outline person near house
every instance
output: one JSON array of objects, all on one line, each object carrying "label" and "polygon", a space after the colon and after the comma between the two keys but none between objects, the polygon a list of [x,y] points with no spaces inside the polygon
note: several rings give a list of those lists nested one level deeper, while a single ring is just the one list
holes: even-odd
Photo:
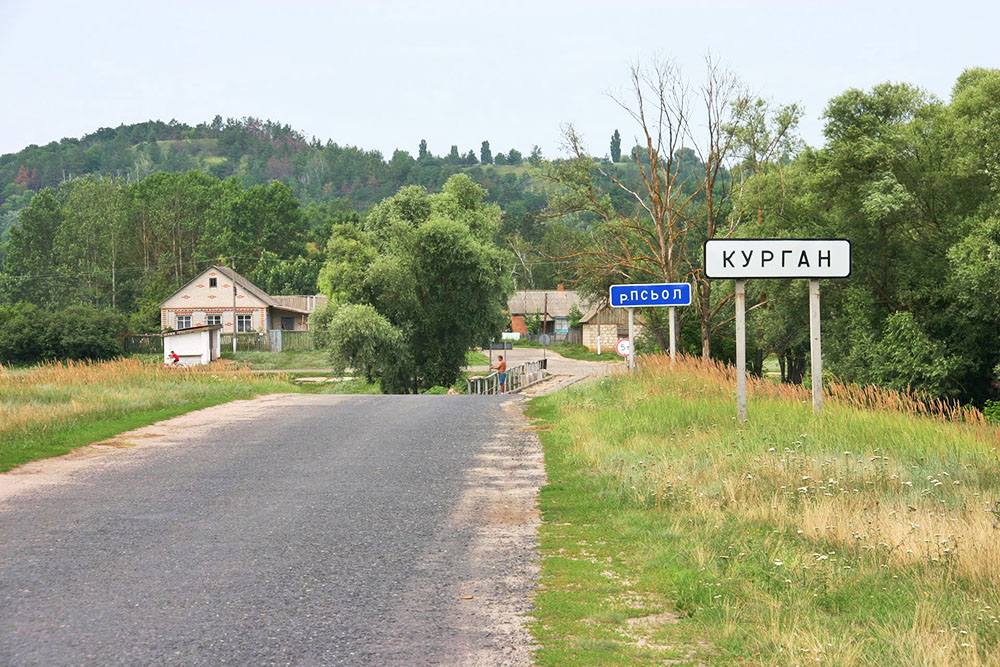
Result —
[{"label": "person near house", "polygon": [[498,358],[498,363],[494,366],[489,367],[494,370],[497,370],[500,389],[500,393],[505,393],[506,373],[507,366],[503,356],[501,354]]},{"label": "person near house", "polygon": [[171,365],[174,366],[180,366],[180,359],[179,355],[177,355],[175,351],[171,350],[170,355],[171,360],[172,358]]}]

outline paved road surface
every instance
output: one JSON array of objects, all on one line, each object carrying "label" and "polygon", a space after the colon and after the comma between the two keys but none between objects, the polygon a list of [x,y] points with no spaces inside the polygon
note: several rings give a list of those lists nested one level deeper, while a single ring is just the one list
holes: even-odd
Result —
[{"label": "paved road surface", "polygon": [[156,425],[61,461],[33,464],[0,478],[0,665],[119,665],[528,664],[530,642],[519,615],[529,611],[534,569],[535,492],[543,477],[537,439],[525,427],[516,398],[452,396],[351,396],[279,395],[221,406]]}]

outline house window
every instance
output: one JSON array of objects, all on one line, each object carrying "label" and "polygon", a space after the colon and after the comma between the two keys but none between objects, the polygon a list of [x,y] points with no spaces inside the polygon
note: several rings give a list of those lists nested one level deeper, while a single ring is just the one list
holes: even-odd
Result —
[{"label": "house window", "polygon": [[248,314],[244,315],[237,315],[237,332],[248,332],[252,331],[252,315]]},{"label": "house window", "polygon": [[176,329],[183,329],[191,327],[191,315],[176,315]]},{"label": "house window", "polygon": [[206,317],[206,325],[221,325],[221,314],[208,314]]},{"label": "house window", "polygon": [[281,329],[283,330],[290,331],[295,330],[295,317],[281,317]]},{"label": "house window", "polygon": [[213,288],[217,287],[217,278],[213,277],[212,277],[210,278],[209,279],[209,287]]}]

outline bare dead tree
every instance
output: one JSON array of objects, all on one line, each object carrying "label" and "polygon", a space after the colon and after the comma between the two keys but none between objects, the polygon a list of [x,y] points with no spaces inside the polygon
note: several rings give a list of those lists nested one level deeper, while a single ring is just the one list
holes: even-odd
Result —
[{"label": "bare dead tree", "polygon": [[[739,221],[731,215],[721,222],[717,211],[730,199],[732,191],[724,179],[719,180],[733,157],[737,142],[735,128],[739,127],[746,113],[750,98],[747,88],[734,73],[724,69],[709,55],[706,59],[706,79],[700,90],[705,116],[705,143],[693,142],[703,166],[703,178],[700,189],[705,199],[703,212],[694,222],[699,228],[703,240],[730,236]],[[712,284],[704,275],[703,269],[699,267],[691,269],[696,281],[697,297],[696,301],[701,330],[702,358],[710,358],[712,332],[723,324],[717,320],[719,312],[734,296],[730,294],[712,303]]]},{"label": "bare dead tree", "polygon": [[[597,216],[602,223],[593,235],[590,247],[559,259],[568,261],[595,294],[609,283],[650,281],[672,282],[686,277],[686,265],[683,261],[685,236],[689,225],[683,211],[698,193],[682,190],[679,151],[690,138],[690,91],[674,62],[657,60],[645,68],[637,63],[630,68],[630,88],[627,95],[613,94],[609,96],[635,121],[637,132],[631,157],[638,171],[641,188],[632,188],[616,171],[590,158],[580,136],[572,125],[564,126],[564,148],[572,158],[553,167],[546,175],[563,187],[563,195],[555,197],[549,210],[558,215],[585,211]],[[604,190],[608,182],[635,204],[631,210],[617,211]],[[656,334],[664,348],[670,344],[662,338],[661,328],[655,328]]]}]

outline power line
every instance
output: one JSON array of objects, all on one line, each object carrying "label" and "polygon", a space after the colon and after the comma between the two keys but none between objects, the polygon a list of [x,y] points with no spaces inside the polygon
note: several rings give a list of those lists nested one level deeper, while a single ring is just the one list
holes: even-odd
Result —
[{"label": "power line", "polygon": [[[218,263],[218,258],[212,259],[192,260],[151,265],[124,267],[118,267],[87,272],[68,272],[49,274],[12,274],[0,272],[0,276],[22,280],[79,278],[104,276],[129,272],[145,272],[175,268],[179,266],[202,265],[207,267]],[[323,264],[327,260],[322,258],[309,258],[305,257],[289,258],[243,257],[237,256],[232,259],[251,262],[291,263],[302,262]]]}]

